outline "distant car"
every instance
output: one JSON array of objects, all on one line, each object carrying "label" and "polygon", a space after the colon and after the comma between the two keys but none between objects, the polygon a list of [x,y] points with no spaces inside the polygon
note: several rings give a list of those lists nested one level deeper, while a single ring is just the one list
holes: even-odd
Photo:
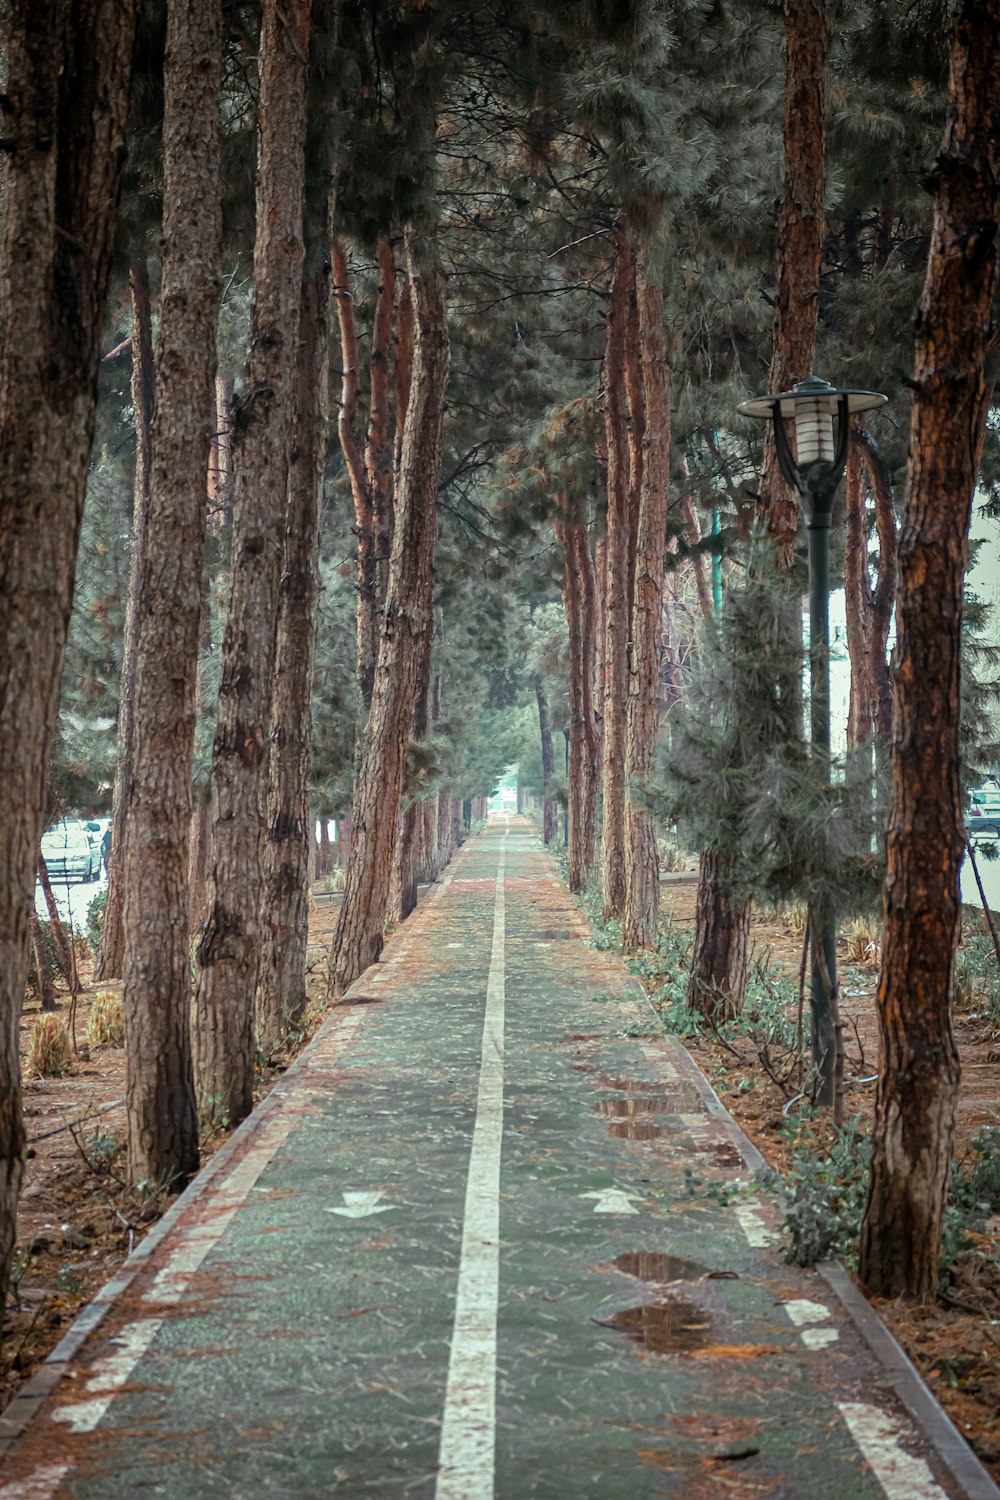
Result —
[{"label": "distant car", "polygon": [[63,822],[46,831],[41,840],[41,852],[51,877],[67,881],[78,880],[91,883],[99,878],[101,866],[100,844],[82,824]]},{"label": "distant car", "polygon": [[993,781],[985,783],[971,794],[966,820],[967,831],[970,838],[983,837],[1000,838],[1000,785]]}]

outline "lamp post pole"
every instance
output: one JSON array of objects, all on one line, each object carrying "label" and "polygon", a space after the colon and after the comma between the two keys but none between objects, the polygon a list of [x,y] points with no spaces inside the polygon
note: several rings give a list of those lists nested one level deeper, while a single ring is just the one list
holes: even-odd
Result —
[{"label": "lamp post pole", "polygon": [[[804,498],[807,512],[810,618],[810,739],[812,763],[821,786],[829,788],[831,773],[830,677],[829,660],[829,542],[834,495],[846,464],[851,414],[877,408],[886,402],[886,396],[868,391],[836,388],[811,374],[790,390],[744,402],[738,407],[740,414],[772,421],[780,471],[788,483]],[[840,1075],[836,977],[836,914],[829,894],[815,894],[808,907],[811,960],[811,1032],[813,1063],[818,1077],[817,1104],[834,1105]],[[784,420],[794,419],[796,449],[793,454]]]},{"label": "lamp post pole", "polygon": [[[813,768],[824,789],[829,786],[831,769],[830,674],[829,635],[829,542],[836,477],[831,485],[828,476],[817,474],[818,464],[806,475],[810,622],[810,740]],[[810,905],[808,918],[811,930],[811,996],[812,1052],[819,1071],[818,1104],[832,1106],[836,1087],[836,1061],[840,1043],[837,1033],[836,915],[830,902],[818,897]]]}]

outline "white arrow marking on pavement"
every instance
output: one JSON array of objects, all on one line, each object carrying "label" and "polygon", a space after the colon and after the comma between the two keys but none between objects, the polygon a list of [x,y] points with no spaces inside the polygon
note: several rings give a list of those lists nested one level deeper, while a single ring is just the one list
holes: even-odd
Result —
[{"label": "white arrow marking on pavement", "polygon": [[594,1214],[638,1214],[638,1210],[632,1205],[632,1196],[622,1190],[614,1189],[607,1189],[602,1191],[593,1191],[581,1195],[582,1197],[595,1200]]},{"label": "white arrow marking on pavement", "polygon": [[389,1204],[378,1205],[383,1194],[379,1191],[344,1191],[342,1195],[344,1199],[344,1206],[328,1207],[325,1211],[349,1218],[360,1218],[390,1210],[393,1206]]}]

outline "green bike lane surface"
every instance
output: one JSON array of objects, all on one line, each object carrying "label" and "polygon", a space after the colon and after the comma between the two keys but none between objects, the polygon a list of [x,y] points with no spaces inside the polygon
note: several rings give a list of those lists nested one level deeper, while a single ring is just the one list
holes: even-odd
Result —
[{"label": "green bike lane surface", "polygon": [[93,1332],[76,1331],[7,1416],[11,1442],[0,1475],[2,1500],[71,1497],[414,1496],[450,1500],[754,1496],[918,1500],[997,1494],[981,1469],[956,1478],[898,1401],[890,1379],[823,1278],[782,1264],[775,1207],[751,1187],[753,1156],[680,1045],[660,1037],[620,963],[587,945],[584,923],[527,823],[500,819],[458,853],[445,879],[333,1013],[302,1058],[126,1272]]}]

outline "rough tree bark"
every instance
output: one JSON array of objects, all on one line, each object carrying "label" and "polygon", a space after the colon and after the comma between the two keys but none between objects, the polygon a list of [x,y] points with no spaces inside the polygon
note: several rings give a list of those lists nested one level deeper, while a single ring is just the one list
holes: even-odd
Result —
[{"label": "rough tree bark", "polygon": [[652,773],[659,713],[661,624],[664,602],[664,565],[669,484],[670,426],[669,383],[661,288],[651,267],[649,246],[644,246],[637,255],[638,342],[640,354],[644,413],[631,630],[631,669],[628,682],[626,766],[627,788],[625,826],[626,882],[623,939],[627,949],[655,946],[659,929],[659,862],[654,821],[641,805],[642,786]]},{"label": "rough tree bark", "polygon": [[541,674],[535,674],[535,688],[538,713],[543,780],[543,842],[546,846],[555,838],[557,829],[557,805],[549,793],[554,771],[554,757],[550,710]]},{"label": "rough tree bark", "polygon": [[726,856],[713,851],[704,851],[700,857],[696,912],[696,931],[686,1001],[688,1007],[716,1021],[739,1014],[745,997],[749,948],[749,903],[733,901],[727,891],[729,866]]},{"label": "rough tree bark", "polygon": [[629,592],[630,554],[630,492],[629,427],[625,393],[626,351],[628,340],[629,304],[634,282],[634,260],[626,233],[621,227],[615,233],[616,256],[611,286],[604,371],[604,405],[607,452],[607,511],[606,566],[604,597],[602,791],[603,810],[601,856],[603,917],[620,917],[625,904],[625,780],[626,706],[628,687],[628,638],[631,608]]},{"label": "rough tree bark", "polygon": [[300,325],[299,375],[291,456],[275,665],[264,886],[261,913],[262,938],[256,993],[257,1040],[265,1056],[270,1056],[289,1025],[300,1017],[306,1005],[306,954],[308,930],[308,872],[312,834],[308,797],[312,742],[311,700],[318,591],[318,554],[322,488],[326,460],[329,309],[329,276],[323,264],[308,271],[304,281]]},{"label": "rough tree bark", "polygon": [[260,922],[262,935],[255,1000],[258,1047],[269,1058],[288,1028],[305,1011],[309,884],[314,838],[309,798],[312,740],[311,709],[319,579],[320,520],[329,426],[328,380],[331,288],[328,263],[331,212],[330,177],[329,83],[335,32],[331,0],[313,0],[310,110],[305,162],[304,255],[295,389],[284,527],[284,547],[274,668],[264,873]]},{"label": "rough tree bark", "polygon": [[150,289],[147,263],[143,259],[130,266],[129,277],[132,312],[131,356],[132,360],[131,391],[135,420],[135,460],[132,533],[127,597],[123,628],[116,745],[116,764],[112,798],[111,843],[107,864],[108,884],[94,977],[98,981],[121,977],[124,959],[124,849],[125,819],[130,783],[133,739],[136,656],[136,634],[135,619],[146,540],[150,501],[150,464],[155,385]]},{"label": "rough tree bark", "polygon": [[259,916],[272,679],[288,473],[288,443],[296,368],[303,257],[302,222],[310,0],[263,0],[259,51],[260,129],[253,301],[244,390],[236,413],[233,446],[233,575],[225,634],[212,772],[213,851],[209,885],[209,914],[198,945],[200,972],[195,1008],[194,1057],[199,1110],[203,1118],[238,1123],[252,1108],[253,1064],[253,1001],[259,946]]},{"label": "rough tree bark", "polygon": [[[827,48],[826,7],[822,0],[785,0],[786,63],[784,101],[785,190],[777,221],[776,286],[772,355],[768,390],[784,390],[810,373],[815,351],[825,192],[825,83]],[[695,948],[689,987],[689,1004],[701,1009],[720,993],[728,1006],[745,993],[748,950],[744,928],[749,919],[748,907],[733,908],[727,892],[727,857],[713,852],[700,860]],[[765,441],[759,507],[779,568],[795,567],[795,544],[799,520],[797,496],[780,475],[773,436],[769,431]],[[790,637],[802,628],[797,604],[789,604],[787,628]],[[727,958],[723,951],[727,935],[733,946]],[[715,889],[705,888],[705,881],[717,882]]]},{"label": "rough tree bark", "polygon": [[[873,440],[856,418],[847,464],[844,569],[847,642],[851,673],[847,743],[849,750],[860,750],[875,733],[887,740],[891,729],[891,681],[886,650],[896,590],[896,528],[890,477]],[[872,581],[868,554],[869,532],[865,501],[866,485],[873,495],[879,552],[877,581]]]},{"label": "rough tree bark", "polygon": [[221,74],[221,12],[219,0],[169,0],[164,68],[164,178],[161,310],[156,362],[156,417],[153,431],[149,514],[134,611],[135,657],[134,721],[123,861],[125,949],[123,972],[129,1177],[134,1182],[180,1183],[198,1168],[198,1136],[190,1032],[191,980],[188,934],[192,756],[194,743],[208,462],[215,418],[216,329],[220,296],[219,121]]},{"label": "rough tree bark", "polygon": [[[768,390],[782,391],[811,373],[815,353],[821,257],[825,220],[825,80],[827,60],[827,24],[825,0],[785,0],[786,66],[784,104],[785,191],[777,222],[774,330]],[[768,427],[761,478],[761,507],[767,532],[773,542],[779,567],[793,567],[799,516],[798,497],[780,474],[773,435]]]},{"label": "rough tree bark", "polygon": [[860,1244],[860,1278],[875,1295],[927,1298],[935,1291],[960,1068],[951,1026],[951,983],[961,913],[959,883],[963,836],[959,766],[960,644],[968,531],[990,389],[985,369],[1000,253],[1000,0],[964,0],[957,12],[951,47],[948,119],[931,184],[934,216],[927,272],[917,320],[906,510],[900,540],[892,742],[893,797],[887,839],[888,868],[884,893],[885,932],[879,994],[880,1066],[871,1174]]},{"label": "rough tree bark", "polygon": [[54,939],[60,955],[60,960],[70,994],[77,995],[81,989],[73,944],[68,936],[58,909],[46,863],[43,857],[39,853],[37,875],[43,894]]},{"label": "rough tree bark", "polygon": [[31,938],[38,986],[39,1002],[42,1012],[53,1012],[56,1008],[52,971],[39,918],[33,905],[29,914]]},{"label": "rough tree bark", "polygon": [[560,513],[554,523],[557,539],[563,541],[564,561],[562,594],[569,639],[569,689],[570,727],[568,805],[568,880],[571,891],[582,891],[595,871],[596,802],[600,773],[600,744],[595,714],[596,586],[586,527],[568,518],[568,499],[564,493],[560,499]]},{"label": "rough tree bark", "polygon": [[94,418],[101,318],[108,273],[125,129],[137,0],[10,0],[4,13],[8,91],[0,102],[6,159],[4,220],[0,248],[0,764],[0,818],[7,854],[0,867],[0,1320],[6,1301],[24,1147],[17,1028],[24,989],[37,857],[45,812],[45,778],[56,712]]},{"label": "rough tree bark", "polygon": [[331,995],[339,995],[381,952],[408,738],[412,722],[420,654],[432,617],[432,577],[441,435],[449,351],[440,273],[436,266],[419,259],[414,232],[407,235],[407,264],[414,309],[415,334],[412,375],[395,502],[395,522],[389,580],[372,702],[355,791],[351,858],[346,875],[345,894],[331,948],[329,978]]},{"label": "rough tree bark", "polygon": [[395,258],[389,235],[383,232],[378,241],[379,280],[372,331],[369,385],[369,418],[364,445],[358,433],[360,386],[360,351],[347,256],[342,241],[334,240],[332,250],[333,287],[341,345],[342,378],[338,433],[353,496],[357,542],[356,670],[363,703],[370,709],[379,642],[379,612],[385,602],[392,531],[392,450],[389,440],[390,416],[390,383],[395,311]]}]

